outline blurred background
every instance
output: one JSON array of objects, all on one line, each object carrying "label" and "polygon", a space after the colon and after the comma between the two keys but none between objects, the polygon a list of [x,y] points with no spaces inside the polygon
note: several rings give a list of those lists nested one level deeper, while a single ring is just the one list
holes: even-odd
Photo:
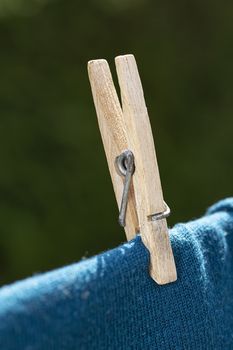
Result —
[{"label": "blurred background", "polygon": [[172,209],[169,225],[188,220],[203,214],[208,206],[220,199],[232,195],[233,187],[233,29],[233,2],[166,0],[161,1],[143,0],[0,0],[0,164],[0,285],[40,272],[71,263],[113,247],[125,241],[124,231],[118,226],[117,217],[118,213],[99,132],[86,69],[87,60],[106,57],[114,71],[113,58],[120,54],[133,53],[137,60],[153,129],[165,200]]}]

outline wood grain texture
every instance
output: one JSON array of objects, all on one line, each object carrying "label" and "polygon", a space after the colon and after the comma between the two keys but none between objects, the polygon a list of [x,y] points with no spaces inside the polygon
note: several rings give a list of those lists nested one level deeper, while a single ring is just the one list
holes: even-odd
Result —
[{"label": "wood grain texture", "polygon": [[[115,168],[115,158],[121,154],[124,150],[128,148],[126,136],[126,133],[123,122],[123,115],[121,107],[115,88],[107,60],[99,60],[88,61],[88,70],[91,87],[95,106],[100,130],[111,177],[118,206],[120,209],[120,205],[123,191],[123,179],[117,172]],[[133,185],[131,184],[127,208],[125,232],[128,240],[133,239],[139,229],[138,223]]]},{"label": "wood grain texture", "polygon": [[146,105],[142,86],[135,59],[133,55],[124,55],[115,58],[118,79],[120,88],[124,122],[128,147],[133,152],[135,159],[135,172],[133,178],[133,185],[135,193],[136,207],[138,217],[141,236],[144,243],[150,252],[150,256],[151,266],[150,271],[152,278],[156,280],[159,284],[164,284],[177,280],[175,263],[170,243],[166,219],[158,220],[152,222],[149,217],[154,214],[163,212],[165,208],[158,166],[156,156],[152,132]]},{"label": "wood grain texture", "polygon": [[117,174],[114,163],[116,157],[126,149],[130,149],[133,153],[135,158],[135,172],[132,179],[126,218],[126,234],[128,239],[133,238],[139,227],[143,242],[150,253],[150,273],[152,278],[159,284],[165,284],[176,280],[176,269],[170,243],[166,219],[151,221],[150,216],[154,214],[163,212],[165,208],[154,146],[153,138],[142,87],[135,59],[133,55],[126,55],[116,57],[116,64],[117,74],[121,92],[122,109],[119,101],[114,85],[108,63],[104,60],[96,60],[88,62],[88,69],[91,86],[100,129],[110,172],[118,205],[119,207],[122,198],[123,184],[121,177]]}]

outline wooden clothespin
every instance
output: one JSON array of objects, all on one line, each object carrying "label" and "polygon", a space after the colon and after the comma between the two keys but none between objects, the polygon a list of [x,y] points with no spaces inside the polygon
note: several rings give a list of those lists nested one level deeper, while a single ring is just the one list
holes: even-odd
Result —
[{"label": "wooden clothespin", "polygon": [[117,201],[120,211],[119,221],[125,228],[127,239],[132,239],[139,231],[144,244],[150,252],[150,276],[159,284],[165,284],[177,280],[176,268],[170,242],[166,219],[169,209],[164,202],[152,133],[141,83],[135,59],[133,55],[116,56],[115,62],[121,94],[122,108],[118,98],[107,61],[103,59],[88,61],[88,69],[90,82],[100,130]]}]

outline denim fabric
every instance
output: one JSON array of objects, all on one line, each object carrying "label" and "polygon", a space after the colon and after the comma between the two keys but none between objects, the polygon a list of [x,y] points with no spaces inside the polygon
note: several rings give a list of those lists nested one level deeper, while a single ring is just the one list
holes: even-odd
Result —
[{"label": "denim fabric", "polygon": [[218,203],[210,208],[203,218],[184,224],[179,224],[169,231],[178,272],[178,282],[159,287],[148,275],[149,255],[139,236],[130,242],[97,256],[66,267],[18,282],[0,289],[0,350],[38,350],[125,349],[183,349],[224,350],[233,349],[233,199],[229,198]]}]

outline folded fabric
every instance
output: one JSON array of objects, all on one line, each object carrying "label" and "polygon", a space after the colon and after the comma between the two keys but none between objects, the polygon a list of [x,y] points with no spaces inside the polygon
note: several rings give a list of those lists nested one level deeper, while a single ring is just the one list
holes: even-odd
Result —
[{"label": "folded fabric", "polygon": [[136,349],[183,349],[224,350],[233,349],[233,198],[222,201],[211,207],[203,218],[184,224],[178,224],[170,231],[170,235],[178,273],[178,281],[160,287],[148,275],[149,255],[139,237],[117,248],[76,264],[28,279],[0,289],[0,350],[48,350],[115,349],[119,350]]}]

